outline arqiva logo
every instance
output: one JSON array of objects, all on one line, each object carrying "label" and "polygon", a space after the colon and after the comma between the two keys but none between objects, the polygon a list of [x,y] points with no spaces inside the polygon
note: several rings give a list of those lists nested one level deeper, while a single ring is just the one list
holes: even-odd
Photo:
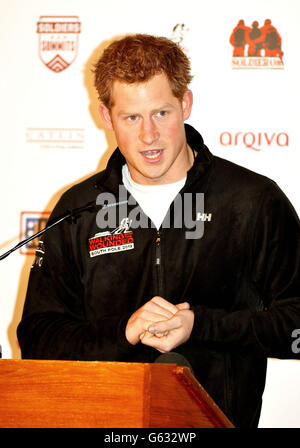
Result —
[{"label": "arqiva logo", "polygon": [[242,145],[247,148],[257,151],[260,151],[265,148],[270,146],[285,147],[289,146],[289,137],[287,133],[283,132],[279,133],[257,132],[258,133],[250,132],[238,132],[234,133],[228,132],[223,132],[220,136],[220,144],[223,146],[238,146]]},{"label": "arqiva logo", "polygon": [[37,24],[37,31],[39,38],[39,56],[43,63],[52,71],[56,73],[62,72],[72,64],[76,58],[78,51],[78,37],[81,30],[81,24],[77,16],[41,16]]}]

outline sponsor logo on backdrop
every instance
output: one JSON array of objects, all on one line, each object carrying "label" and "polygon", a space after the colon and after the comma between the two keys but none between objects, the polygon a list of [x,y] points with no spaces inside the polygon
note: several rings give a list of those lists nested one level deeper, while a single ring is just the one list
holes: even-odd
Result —
[{"label": "sponsor logo on backdrop", "polygon": [[[35,211],[23,211],[20,215],[20,242],[28,238],[45,228],[47,222],[50,215],[50,212],[45,211],[41,212]],[[40,244],[40,237],[37,237],[29,242],[25,245],[20,248],[20,253],[24,255],[34,255],[36,250]]]},{"label": "sponsor logo on backdrop", "polygon": [[187,36],[188,38],[189,29],[185,24],[179,23],[174,26],[172,30],[172,33],[170,37],[171,40],[179,45],[186,54],[188,53],[188,49],[186,44]]},{"label": "sponsor logo on backdrop", "polygon": [[256,151],[260,151],[270,147],[274,148],[285,147],[289,147],[289,135],[285,132],[278,132],[280,133],[272,132],[222,132],[219,139],[221,145],[227,147],[242,147]]},{"label": "sponsor logo on backdrop", "polygon": [[237,69],[280,69],[284,68],[282,45],[282,39],[277,29],[272,23],[271,19],[266,19],[261,27],[258,21],[253,21],[251,26],[245,24],[244,20],[240,20],[230,35],[230,42],[233,47],[232,60],[232,68]]},{"label": "sponsor logo on backdrop", "polygon": [[39,145],[40,149],[83,149],[85,142],[85,129],[79,128],[26,128],[26,143],[31,144]]},{"label": "sponsor logo on backdrop", "polygon": [[76,59],[78,52],[79,33],[81,32],[81,24],[77,16],[41,16],[37,24],[37,30],[39,42],[39,56],[42,62],[53,72],[58,73],[68,68]]}]

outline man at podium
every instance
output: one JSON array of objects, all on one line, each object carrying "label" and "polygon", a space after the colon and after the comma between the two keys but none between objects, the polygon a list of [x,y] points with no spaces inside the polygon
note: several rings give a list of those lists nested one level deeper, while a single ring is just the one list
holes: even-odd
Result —
[{"label": "man at podium", "polygon": [[[68,210],[82,210],[45,233],[32,268],[22,319],[18,327],[18,336],[23,358],[141,362],[154,362],[159,355],[175,350],[188,360],[197,379],[236,427],[254,427],[258,424],[265,381],[267,357],[299,358],[299,350],[293,349],[293,331],[300,327],[299,272],[299,220],[293,208],[279,187],[271,180],[213,155],[196,129],[187,123],[192,109],[193,97],[189,85],[192,79],[189,59],[177,44],[167,39],[146,35],[131,35],[114,42],[107,47],[95,66],[95,83],[100,99],[100,115],[108,131],[114,132],[118,146],[112,155],[105,170],[76,185],[62,195],[49,220],[49,225]],[[96,206],[85,211],[81,208],[90,202]]]}]

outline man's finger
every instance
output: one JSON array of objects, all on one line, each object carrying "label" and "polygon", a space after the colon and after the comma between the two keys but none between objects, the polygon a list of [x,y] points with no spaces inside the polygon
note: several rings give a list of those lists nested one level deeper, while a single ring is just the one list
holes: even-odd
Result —
[{"label": "man's finger", "polygon": [[168,334],[169,332],[167,331],[163,333],[159,333],[153,334],[147,331],[144,331],[140,336],[141,343],[146,337],[149,338],[160,338],[168,336]]},{"label": "man's finger", "polygon": [[188,302],[185,302],[181,303],[176,305],[176,306],[178,310],[185,310],[190,309],[190,304]]},{"label": "man's finger", "polygon": [[163,334],[170,331],[181,327],[182,326],[181,319],[180,319],[176,316],[174,316],[174,317],[166,321],[156,322],[155,324],[151,324],[148,329],[150,333],[155,335],[161,333]]},{"label": "man's finger", "polygon": [[173,314],[175,314],[178,310],[176,306],[165,299],[159,296],[154,296],[151,300],[150,302],[152,302],[158,305],[167,310]]}]

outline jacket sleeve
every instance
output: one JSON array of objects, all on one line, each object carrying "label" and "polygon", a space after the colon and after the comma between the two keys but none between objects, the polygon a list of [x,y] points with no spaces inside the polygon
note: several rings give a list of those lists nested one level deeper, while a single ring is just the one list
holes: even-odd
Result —
[{"label": "jacket sleeve", "polygon": [[[22,318],[17,330],[18,337],[22,358],[41,359],[103,360],[120,360],[135,348],[125,339],[125,330],[129,315],[117,315],[105,316],[97,321],[91,322],[87,320],[85,311],[84,298],[85,291],[81,279],[80,268],[76,252],[72,243],[71,235],[76,223],[66,220],[49,230],[44,235],[31,270]],[[49,220],[49,225],[66,212],[65,204],[69,202],[63,196],[55,208]]]},{"label": "jacket sleeve", "polygon": [[255,310],[247,309],[232,310],[210,309],[199,306],[194,308],[195,316],[194,326],[191,337],[198,342],[207,342],[226,349],[235,350],[252,349],[259,352],[263,356],[287,359],[299,359],[300,339],[298,350],[295,336],[300,336],[300,295],[299,266],[300,252],[299,229],[299,219],[294,209],[286,197],[276,184],[272,183],[262,196],[261,203],[257,205],[256,221],[251,225],[250,237],[247,280],[249,293],[261,306]]}]

